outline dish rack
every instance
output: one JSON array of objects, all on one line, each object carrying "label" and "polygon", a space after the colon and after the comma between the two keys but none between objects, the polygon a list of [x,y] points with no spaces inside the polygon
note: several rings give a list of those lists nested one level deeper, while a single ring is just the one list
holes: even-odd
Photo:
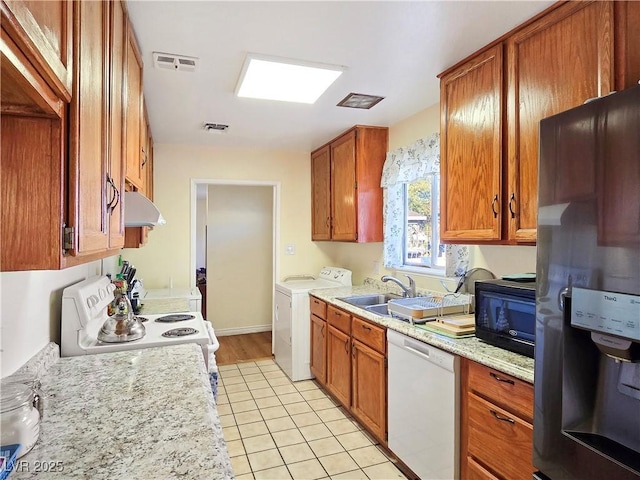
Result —
[{"label": "dish rack", "polygon": [[440,294],[409,298],[393,299],[388,302],[388,311],[391,316],[406,320],[413,324],[425,323],[431,320],[448,315],[459,314],[469,314],[471,310],[471,300],[469,295],[449,293],[444,295]]}]

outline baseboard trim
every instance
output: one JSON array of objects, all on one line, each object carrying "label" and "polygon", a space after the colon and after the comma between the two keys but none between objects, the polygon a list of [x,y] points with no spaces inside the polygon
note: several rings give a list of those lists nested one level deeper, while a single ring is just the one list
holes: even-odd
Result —
[{"label": "baseboard trim", "polygon": [[215,333],[216,337],[236,335],[245,334],[265,332],[272,330],[272,325],[270,324],[268,325],[259,325],[244,327],[233,328],[219,329],[215,328]]}]

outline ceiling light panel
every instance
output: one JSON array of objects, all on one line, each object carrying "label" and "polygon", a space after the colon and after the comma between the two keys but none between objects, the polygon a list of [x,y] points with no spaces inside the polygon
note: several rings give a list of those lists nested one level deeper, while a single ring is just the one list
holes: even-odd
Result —
[{"label": "ceiling light panel", "polygon": [[245,61],[236,92],[237,96],[251,98],[313,104],[344,71],[344,67],[253,54],[249,54]]}]

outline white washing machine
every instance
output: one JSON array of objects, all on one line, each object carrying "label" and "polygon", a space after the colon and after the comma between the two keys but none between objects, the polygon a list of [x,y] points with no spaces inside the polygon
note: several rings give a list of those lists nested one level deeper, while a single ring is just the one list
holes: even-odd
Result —
[{"label": "white washing machine", "polygon": [[336,267],[324,267],[317,276],[305,275],[289,277],[275,284],[274,305],[274,322],[273,329],[275,361],[293,381],[305,380],[313,377],[310,370],[310,319],[309,290],[323,288],[332,288],[352,285],[352,271]]}]

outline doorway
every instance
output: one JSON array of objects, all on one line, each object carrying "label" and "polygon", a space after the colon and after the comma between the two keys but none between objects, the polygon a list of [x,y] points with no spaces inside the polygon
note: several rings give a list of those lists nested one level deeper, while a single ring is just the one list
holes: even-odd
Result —
[{"label": "doorway", "polygon": [[[277,277],[277,253],[280,186],[278,182],[239,182],[220,180],[192,180],[192,206],[191,259],[193,272],[203,268],[206,281],[206,319],[212,323],[217,336],[235,335],[271,331],[273,322],[273,296],[275,281]],[[194,273],[193,283],[197,279]]]}]

